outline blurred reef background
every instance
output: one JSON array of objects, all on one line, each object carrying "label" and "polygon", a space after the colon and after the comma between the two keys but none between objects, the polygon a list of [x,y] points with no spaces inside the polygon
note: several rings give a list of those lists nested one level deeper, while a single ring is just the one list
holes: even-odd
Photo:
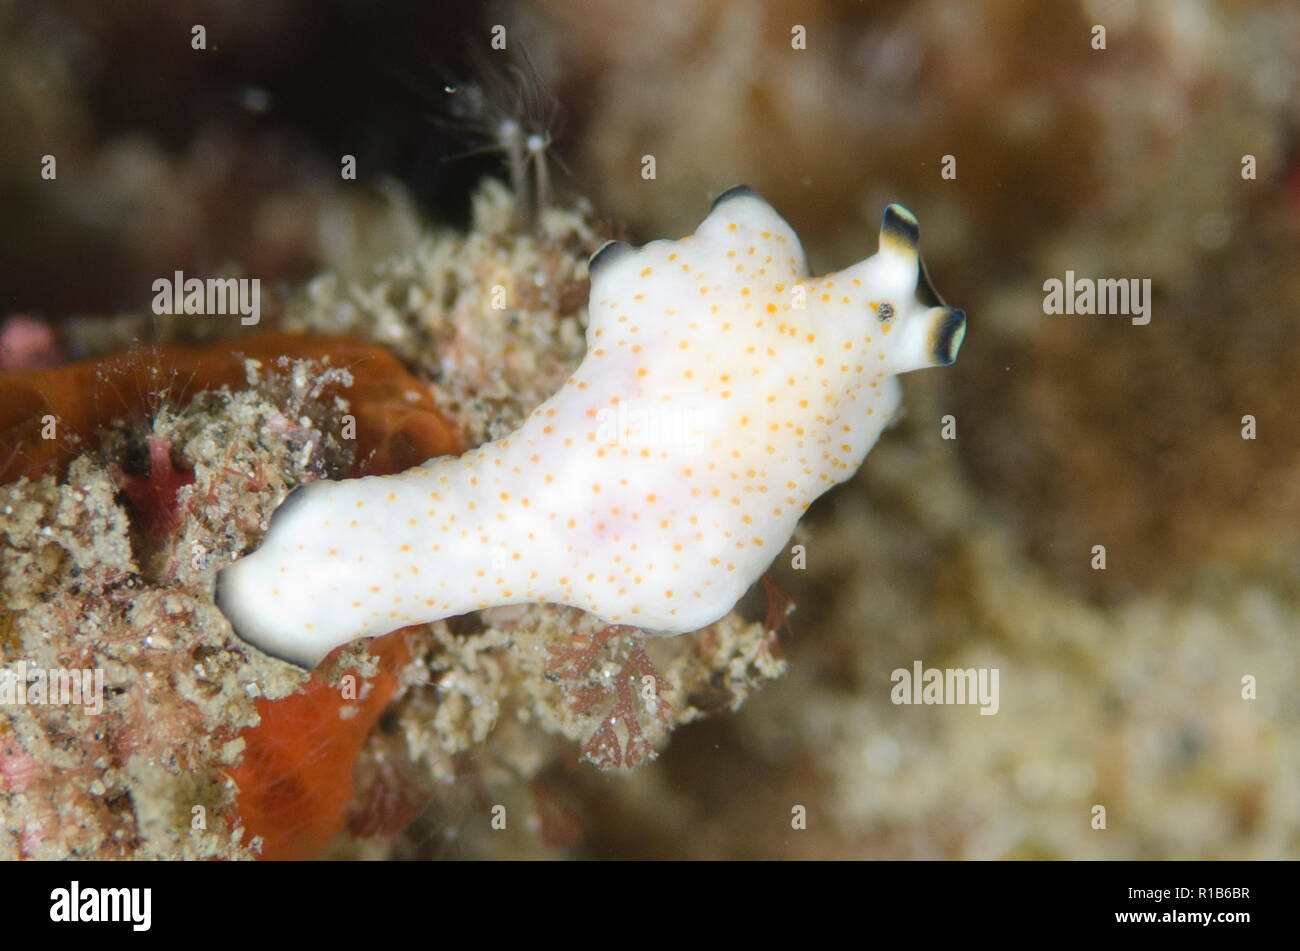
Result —
[{"label": "blurred reef background", "polygon": [[[1300,858],[1300,5],[1242,0],[861,2],[818,0],[554,0],[497,4],[275,0],[263,3],[0,0],[0,597],[0,665],[102,666],[110,686],[102,717],[60,707],[0,707],[0,857],[18,857],[1233,858]],[[814,274],[849,265],[874,251],[882,207],[896,200],[915,212],[934,286],[970,320],[957,365],[903,377],[905,418],[884,434],[858,476],[818,501],[798,529],[807,568],[779,556],[771,574],[798,606],[774,648],[759,595],[708,631],[649,646],[595,642],[593,620],[553,606],[484,613],[346,649],[311,678],[240,644],[210,601],[215,568],[256,544],[283,492],[305,480],[393,470],[504,435],[559,385],[583,354],[587,256],[608,236],[639,242],[691,233],[716,194],[742,181],[764,194],[803,239]],[[152,315],[152,282],[177,272],[261,279],[262,322]],[[929,667],[998,667],[1001,708],[893,705],[890,674],[919,660]],[[1152,319],[1045,315],[1043,282],[1066,274],[1151,280]],[[551,184],[540,214],[524,214],[496,134],[522,88],[521,123],[544,134],[535,151]],[[638,672],[645,663],[666,677],[670,707],[638,719],[612,694],[581,710],[595,668]],[[368,441],[357,447],[340,435],[340,414],[354,412]],[[624,723],[613,747],[594,732],[611,710]],[[67,426],[53,443],[38,436],[47,412]],[[355,704],[338,700],[344,676],[366,685]],[[486,305],[493,285],[509,290],[504,317]],[[357,180],[340,178],[341,156],[356,156]]]}]

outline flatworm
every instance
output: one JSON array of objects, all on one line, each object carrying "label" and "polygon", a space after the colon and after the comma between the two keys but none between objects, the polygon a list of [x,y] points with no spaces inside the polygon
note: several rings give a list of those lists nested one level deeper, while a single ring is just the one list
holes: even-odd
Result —
[{"label": "flatworm", "polygon": [[293,490],[275,513],[261,547],[219,572],[215,600],[241,638],[268,653],[309,668],[346,641],[495,606],[541,601],[574,605],[613,623],[667,636],[699,629],[725,616],[788,541],[801,514],[823,492],[853,475],[901,402],[897,374],[954,362],[964,335],[965,316],[935,293],[918,250],[917,220],[898,204],[885,209],[877,253],[842,271],[813,279],[797,235],[766,201],[743,185],[721,195],[693,236],[640,247],[610,241],[592,256],[587,353],[575,373],[512,434],[457,457],[441,456],[397,475],[312,483]]}]

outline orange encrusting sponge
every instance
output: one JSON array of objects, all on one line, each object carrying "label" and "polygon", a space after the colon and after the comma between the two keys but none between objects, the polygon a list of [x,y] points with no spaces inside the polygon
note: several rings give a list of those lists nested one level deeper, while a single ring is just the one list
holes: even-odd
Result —
[{"label": "orange encrusting sponge", "polygon": [[[464,448],[462,435],[437,409],[431,393],[392,354],[377,346],[341,337],[269,334],[199,347],[165,344],[47,369],[22,369],[0,372],[0,484],[52,474],[61,479],[73,458],[97,444],[99,433],[116,419],[148,418],[163,400],[179,403],[204,390],[247,387],[244,358],[269,362],[282,355],[294,359],[330,357],[331,365],[350,369],[355,385],[342,391],[357,421],[357,474],[383,475],[398,472],[440,454],[459,454]],[[374,641],[370,651],[379,659],[379,675],[357,679],[354,701],[313,676],[302,691],[275,701],[256,700],[261,724],[241,732],[247,746],[242,764],[230,773],[239,786],[238,806],[247,834],[263,837],[263,859],[311,858],[319,854],[343,828],[352,796],[352,769],[363,742],[392,695],[408,655],[401,630]],[[151,475],[127,481],[124,489],[149,535],[175,530],[174,491],[188,474],[172,470],[163,443],[150,441]],[[42,439],[43,418],[54,415],[61,439]]]},{"label": "orange encrusting sponge", "polygon": [[[0,372],[0,484],[52,473],[61,478],[71,460],[97,441],[98,432],[115,418],[148,417],[164,398],[176,402],[223,385],[238,390],[246,387],[245,357],[268,363],[281,355],[294,359],[330,358],[331,366],[349,368],[355,385],[342,391],[356,418],[356,457],[368,475],[398,473],[435,455],[460,453],[464,447],[456,428],[441,415],[428,388],[410,374],[392,354],[380,347],[342,337],[275,333],[198,347],[175,344],[156,344],[125,353],[44,369],[19,369]],[[48,416],[57,421],[58,439],[42,438]]]},{"label": "orange encrusting sponge", "polygon": [[345,699],[344,681],[330,686],[313,674],[303,690],[275,701],[256,700],[261,723],[240,733],[246,744],[242,764],[229,772],[239,789],[237,805],[248,837],[262,836],[261,859],[300,860],[315,858],[343,829],[353,794],[352,769],[361,747],[398,686],[398,673],[410,658],[401,629],[372,642],[370,650],[381,668],[375,676],[366,679],[354,674],[352,699]]}]

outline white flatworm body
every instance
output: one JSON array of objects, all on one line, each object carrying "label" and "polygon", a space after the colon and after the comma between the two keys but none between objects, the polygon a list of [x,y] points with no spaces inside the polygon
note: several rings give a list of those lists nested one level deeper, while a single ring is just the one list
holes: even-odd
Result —
[{"label": "white flatworm body", "polygon": [[398,475],[315,483],[295,489],[276,512],[261,547],[219,573],[216,600],[240,637],[269,653],[310,667],[343,642],[489,607],[527,602],[561,602],[655,635],[700,629],[725,615],[786,544],[800,516],[818,496],[856,471],[900,402],[897,373],[954,362],[966,319],[934,294],[918,253],[916,221],[898,205],[886,210],[877,254],[839,273],[811,279],[797,235],[763,199],[743,186],[723,194],[693,236],[634,248],[611,242],[592,257],[587,355],[572,376],[511,435],[457,457],[439,457]]}]

